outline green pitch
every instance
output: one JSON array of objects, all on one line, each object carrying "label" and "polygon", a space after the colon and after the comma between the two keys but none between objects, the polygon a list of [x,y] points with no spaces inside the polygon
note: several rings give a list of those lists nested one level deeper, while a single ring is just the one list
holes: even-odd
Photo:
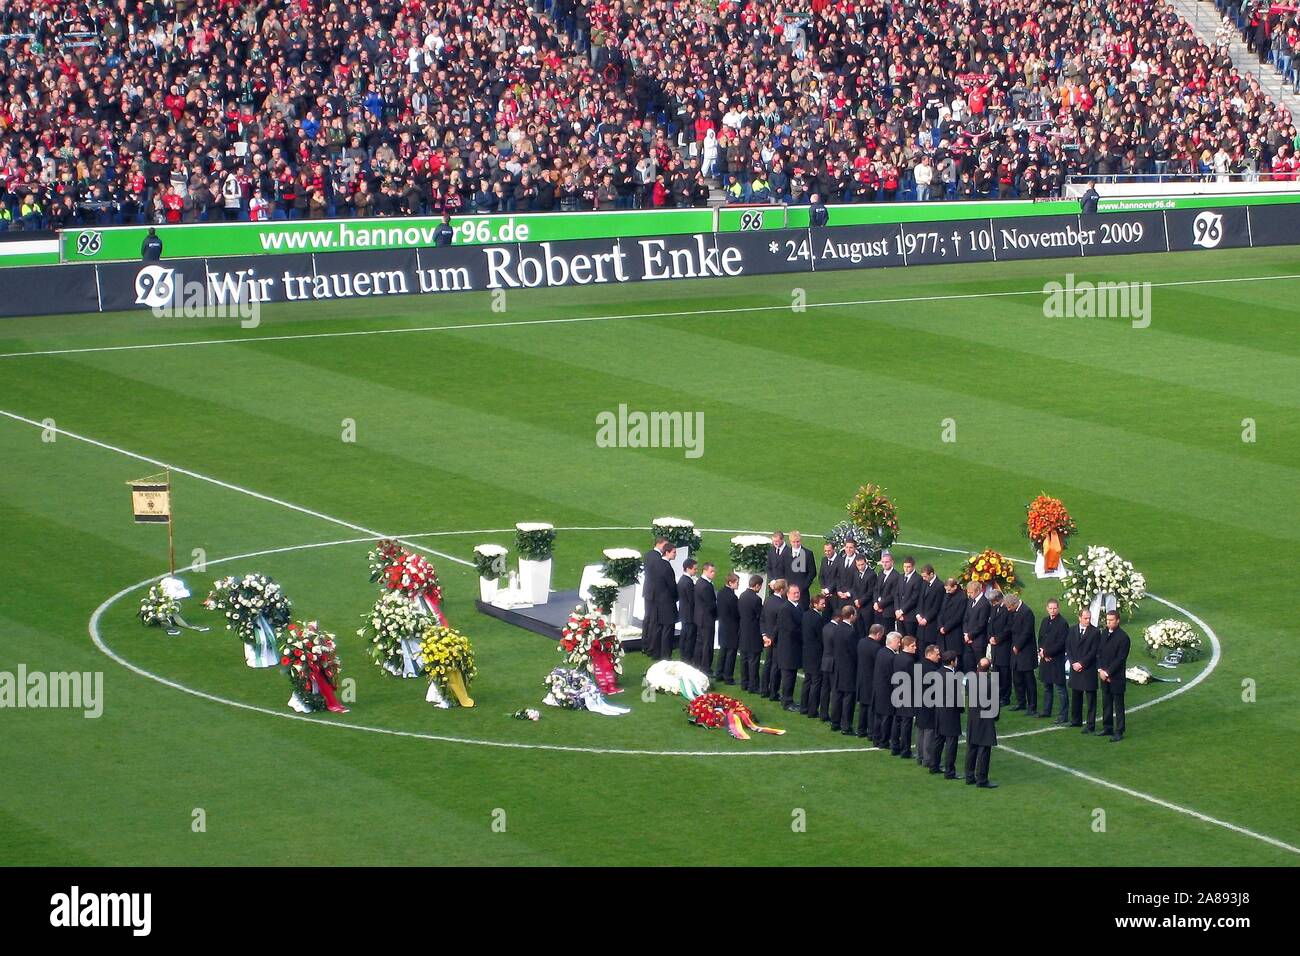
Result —
[{"label": "green pitch", "polygon": [[[0,322],[0,353],[50,352],[0,358],[0,409],[35,423],[0,416],[0,670],[103,672],[103,716],[53,709],[1,709],[0,862],[8,864],[296,864],[415,864],[1296,864],[1299,842],[1294,549],[1300,542],[1300,256],[1280,249],[510,293],[503,303],[478,294],[265,308],[260,328],[131,313]],[[560,659],[553,643],[475,613],[471,546],[487,540],[511,546],[514,521],[543,519],[563,528],[643,528],[659,514],[691,517],[701,529],[829,529],[861,482],[881,482],[898,502],[906,551],[953,574],[964,551],[990,547],[1025,558],[1024,503],[1042,490],[1064,498],[1081,527],[1070,548],[1109,544],[1145,572],[1151,591],[1204,620],[1222,643],[1213,671],[1185,692],[1133,711],[1178,688],[1166,683],[1131,690],[1128,739],[1116,746],[1049,725],[1007,712],[992,767],[996,793],[950,783],[756,699],[758,717],[788,734],[742,741],[687,725],[680,697],[641,700],[642,655],[627,658],[623,718],[543,709],[539,724],[509,719],[515,709],[540,706],[542,678]],[[351,713],[289,720],[285,677],[244,667],[238,639],[221,630],[172,638],[137,624],[138,589],[103,608],[95,646],[87,624],[105,600],[165,570],[166,530],[131,523],[126,481],[160,470],[123,450],[189,470],[174,477],[178,562],[207,557],[207,573],[188,571],[190,619],[217,625],[196,603],[216,575],[258,570],[280,579],[299,612],[335,632],[356,693]],[[382,676],[354,632],[375,595],[364,565],[370,531],[398,534],[435,551],[451,622],[472,637],[480,663],[473,710],[438,711],[423,701],[423,683]],[[1078,280],[1153,282],[1150,328],[1119,319],[1045,319],[1039,289],[1072,271]],[[689,459],[681,448],[597,448],[597,416],[619,408],[704,413],[703,455]],[[646,530],[561,530],[554,585],[568,588],[606,546],[648,546]],[[1134,663],[1147,663],[1140,630],[1159,617],[1185,615],[1149,599],[1130,623]],[[705,531],[702,555],[727,571],[727,533]],[[1057,588],[1023,568],[1034,613]],[[1207,656],[1177,671],[1186,686],[1211,664]],[[798,287],[812,308],[790,312]]]}]

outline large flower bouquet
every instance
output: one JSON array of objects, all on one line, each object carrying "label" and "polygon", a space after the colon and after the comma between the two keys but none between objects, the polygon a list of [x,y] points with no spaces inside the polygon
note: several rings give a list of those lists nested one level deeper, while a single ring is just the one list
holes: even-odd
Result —
[{"label": "large flower bouquet", "polygon": [[446,626],[447,622],[441,608],[442,593],[436,571],[431,563],[422,555],[414,553],[390,540],[381,540],[368,556],[371,572],[371,580],[377,582],[388,591],[401,593],[411,602],[437,619],[439,624]]},{"label": "large flower bouquet", "polygon": [[363,615],[364,625],[356,633],[369,642],[369,654],[376,664],[395,676],[414,677],[420,673],[419,642],[428,620],[406,596],[396,590],[381,594],[371,611]]},{"label": "large flower bouquet", "polygon": [[246,663],[253,667],[274,667],[280,658],[277,649],[280,632],[292,621],[292,605],[284,595],[279,584],[263,574],[249,573],[241,577],[229,576],[214,582],[213,588],[204,604],[205,608],[223,613],[226,619],[226,627],[237,634],[245,644]]},{"label": "large flower bouquet", "polygon": [[603,551],[604,562],[602,571],[604,576],[612,580],[620,587],[625,587],[636,583],[641,573],[643,566],[643,560],[641,554],[634,549],[622,548],[610,548]]},{"label": "large flower bouquet", "polygon": [[1146,593],[1145,577],[1129,562],[1109,548],[1102,546],[1089,546],[1084,552],[1072,560],[1065,561],[1066,573],[1063,582],[1065,601],[1078,612],[1089,607],[1111,594],[1119,611],[1125,615],[1133,613]]},{"label": "large flower bouquet", "polygon": [[889,548],[897,538],[899,530],[896,506],[881,487],[872,482],[860,487],[846,507],[851,523],[861,533],[861,537],[855,536],[859,550],[866,553],[870,561],[876,560],[884,550]]},{"label": "large flower bouquet", "polygon": [[964,587],[973,580],[986,588],[992,587],[1004,592],[1019,590],[1020,582],[1016,572],[1014,562],[993,549],[986,549],[978,554],[970,556],[959,572],[958,581]]},{"label": "large flower bouquet", "polygon": [[1068,543],[1068,538],[1076,532],[1076,524],[1060,499],[1041,494],[1026,506],[1025,534],[1038,551],[1042,551],[1045,543],[1051,534],[1055,533],[1059,538],[1061,550],[1065,549]]},{"label": "large flower bouquet", "polygon": [[736,570],[751,573],[764,573],[767,566],[767,559],[770,542],[767,536],[752,534],[741,534],[732,538],[729,555],[732,566]]},{"label": "large flower bouquet", "polygon": [[689,700],[706,693],[711,685],[708,676],[699,670],[684,662],[671,660],[662,660],[654,663],[649,667],[643,681],[644,686],[652,688],[654,691],[680,695]]},{"label": "large flower bouquet", "polygon": [[337,680],[341,667],[337,655],[334,635],[320,630],[317,622],[291,622],[285,629],[278,662],[286,671],[294,688],[289,705],[300,712],[311,712],[323,709],[338,713],[348,712],[336,697]]},{"label": "large flower bouquet", "polygon": [[424,662],[423,671],[429,682],[428,701],[443,709],[453,706],[448,693],[463,707],[473,707],[474,703],[468,694],[468,688],[477,674],[472,647],[467,637],[455,629],[440,624],[429,624],[423,632],[420,649]]},{"label": "large flower bouquet", "polygon": [[516,523],[516,550],[522,559],[534,561],[544,561],[552,558],[556,534],[553,525],[546,523]]},{"label": "large flower bouquet", "polygon": [[652,520],[651,525],[652,535],[655,540],[661,537],[667,539],[676,549],[687,548],[693,553],[698,553],[701,546],[701,537],[690,520],[672,517],[662,517]]},{"label": "large flower bouquet", "polygon": [[557,666],[543,679],[547,692],[543,700],[546,705],[576,710],[585,710],[602,715],[611,716],[623,715],[630,712],[630,708],[614,706],[606,701],[592,679],[582,671]]},{"label": "large flower bouquet", "polygon": [[696,697],[688,703],[686,709],[689,722],[697,726],[709,728],[726,727],[731,735],[738,739],[750,739],[747,729],[762,733],[781,735],[786,731],[760,726],[748,706],[739,700],[716,693],[707,693]]},{"label": "large flower bouquet", "polygon": [[571,612],[562,629],[559,650],[565,654],[565,661],[570,667],[590,672],[594,677],[601,692],[607,694],[620,693],[614,675],[622,673],[624,650],[609,619],[602,614],[592,612],[580,604]]},{"label": "large flower bouquet", "polygon": [[144,625],[164,627],[172,634],[180,633],[174,622],[180,611],[179,601],[174,598],[160,584],[152,586],[142,600],[138,614]]},{"label": "large flower bouquet", "polygon": [[1165,618],[1159,620],[1145,628],[1143,636],[1149,655],[1153,657],[1165,655],[1175,651],[1181,651],[1180,660],[1194,660],[1199,657],[1203,649],[1201,637],[1186,621]]}]

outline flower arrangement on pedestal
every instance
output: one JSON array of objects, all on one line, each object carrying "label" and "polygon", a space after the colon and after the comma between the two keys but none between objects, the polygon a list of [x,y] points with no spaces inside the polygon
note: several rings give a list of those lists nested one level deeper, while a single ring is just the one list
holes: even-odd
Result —
[{"label": "flower arrangement on pedestal", "polygon": [[451,708],[453,701],[463,707],[474,707],[474,700],[468,696],[468,688],[477,674],[472,647],[467,637],[455,629],[439,624],[429,624],[422,634],[420,650],[423,661],[423,672],[430,684],[426,699],[441,709]]},{"label": "flower arrangement on pedestal", "polygon": [[1068,546],[1068,538],[1076,532],[1076,524],[1060,499],[1041,494],[1026,505],[1025,534],[1033,544],[1036,551],[1043,555],[1043,567],[1046,572],[1054,572],[1058,568],[1062,554]]},{"label": "flower arrangement on pedestal", "polygon": [[204,604],[206,608],[225,614],[227,628],[237,634],[244,643],[246,660],[249,667],[269,667],[278,665],[280,656],[278,652],[279,634],[292,621],[292,605],[284,595],[279,584],[267,576],[257,573],[249,573],[240,577],[230,576],[217,580]]},{"label": "flower arrangement on pedestal", "polygon": [[592,674],[602,694],[622,693],[614,676],[621,674],[624,650],[610,621],[603,614],[595,613],[580,605],[571,612],[562,629],[559,648],[569,666]]},{"label": "flower arrangement on pedestal", "polygon": [[546,561],[552,557],[556,535],[553,525],[546,523],[516,523],[516,550],[522,559],[533,561]]},{"label": "flower arrangement on pedestal", "polygon": [[603,551],[604,560],[602,569],[605,577],[613,581],[619,588],[635,585],[643,569],[643,559],[640,553],[633,549],[623,548],[610,548]]},{"label": "flower arrangement on pedestal", "polygon": [[1134,566],[1111,549],[1103,546],[1089,546],[1081,555],[1065,561],[1066,575],[1063,581],[1065,602],[1077,611],[1087,608],[1092,610],[1095,624],[1101,613],[1113,607],[1125,615],[1130,615],[1146,595],[1145,577]]},{"label": "flower arrangement on pedestal", "polygon": [[1188,622],[1168,618],[1159,620],[1144,629],[1143,638],[1149,655],[1153,657],[1166,655],[1175,651],[1181,652],[1179,660],[1186,661],[1195,660],[1201,655],[1203,648],[1201,637]]},{"label": "flower arrangement on pedestal", "polygon": [[609,616],[612,612],[620,587],[614,580],[603,576],[591,582],[589,586],[589,605],[602,615]]},{"label": "flower arrangement on pedestal", "polygon": [[692,553],[698,553],[702,539],[691,520],[672,517],[661,517],[654,519],[651,523],[652,536],[656,540],[661,537],[665,538],[677,549],[687,549]]},{"label": "flower arrangement on pedestal", "polygon": [[142,600],[138,614],[145,626],[164,627],[170,635],[180,634],[180,630],[174,621],[180,614],[179,601],[172,597],[159,585],[153,585]]},{"label": "flower arrangement on pedestal", "polygon": [[441,609],[442,594],[437,574],[432,564],[423,556],[412,552],[393,541],[385,539],[378,542],[376,547],[368,554],[371,581],[379,583],[386,590],[401,593],[420,610],[433,616],[441,625],[446,626],[447,621]]},{"label": "flower arrangement on pedestal", "polygon": [[883,551],[889,548],[897,538],[899,529],[896,507],[883,488],[872,482],[861,486],[846,508],[850,521],[857,532],[854,537],[860,553],[865,553],[870,561],[876,561]]},{"label": "flower arrangement on pedestal", "polygon": [[729,554],[731,565],[735,570],[750,573],[764,573],[767,566],[767,557],[770,544],[769,538],[763,535],[751,534],[735,535],[731,540]]},{"label": "flower arrangement on pedestal", "polygon": [[337,713],[348,712],[335,695],[341,666],[337,656],[334,635],[320,630],[316,621],[304,622],[291,622],[285,629],[281,647],[279,663],[289,676],[293,689],[289,704],[295,710],[306,713],[325,709]]},{"label": "flower arrangement on pedestal", "polygon": [[398,591],[389,591],[381,594],[370,612],[361,616],[366,624],[356,633],[369,642],[368,652],[375,663],[393,676],[416,677],[421,673],[420,643],[422,634],[429,620],[405,595]]},{"label": "flower arrangement on pedestal", "polygon": [[473,549],[474,563],[478,574],[481,579],[495,581],[506,574],[507,570],[506,557],[509,549],[499,545],[486,543],[477,545]]},{"label": "flower arrangement on pedestal", "polygon": [[709,728],[726,727],[731,736],[740,739],[751,739],[746,730],[782,736],[786,731],[760,726],[748,706],[739,700],[716,693],[707,693],[696,697],[688,703],[686,709],[689,722],[697,726]]},{"label": "flower arrangement on pedestal", "polygon": [[970,556],[957,575],[959,583],[964,587],[973,580],[986,588],[995,588],[1003,592],[1018,591],[1020,587],[1020,581],[1016,572],[1014,562],[993,549],[986,549],[978,554]]}]

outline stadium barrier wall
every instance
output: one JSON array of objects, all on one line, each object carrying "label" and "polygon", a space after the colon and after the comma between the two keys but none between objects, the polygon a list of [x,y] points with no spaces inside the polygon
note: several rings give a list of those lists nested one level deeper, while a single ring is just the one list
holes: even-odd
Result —
[{"label": "stadium barrier wall", "polygon": [[1265,204],[1080,215],[1032,216],[735,232],[506,243],[478,246],[172,259],[154,263],[133,262],[52,266],[0,271],[0,315],[12,316],[115,311],[172,306],[182,314],[185,303],[233,307],[241,301],[282,302],[585,285],[894,267],[957,262],[973,263],[1300,244],[1300,216],[1294,206]]}]

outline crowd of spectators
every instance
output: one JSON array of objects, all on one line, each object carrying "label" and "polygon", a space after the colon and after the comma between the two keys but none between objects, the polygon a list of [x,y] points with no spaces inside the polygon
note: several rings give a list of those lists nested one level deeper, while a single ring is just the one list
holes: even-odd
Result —
[{"label": "crowd of spectators", "polygon": [[1070,176],[1099,178],[1140,172],[1296,179],[1296,130],[1290,116],[1160,0],[809,0],[807,5],[727,0],[4,0],[0,16],[0,228],[95,224],[670,207],[705,205],[716,188],[728,202],[859,202],[1055,196]]}]

